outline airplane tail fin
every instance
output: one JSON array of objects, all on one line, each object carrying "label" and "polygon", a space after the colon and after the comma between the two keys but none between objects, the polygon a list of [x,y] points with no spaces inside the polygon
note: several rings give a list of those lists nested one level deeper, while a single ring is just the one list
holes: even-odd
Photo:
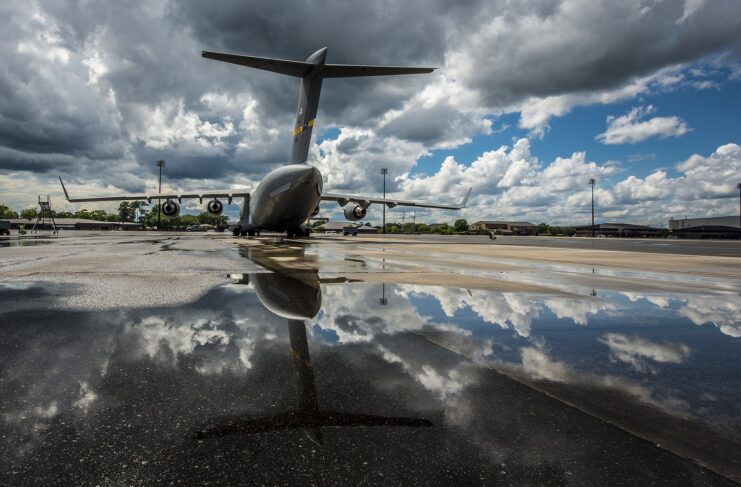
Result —
[{"label": "airplane tail fin", "polygon": [[459,208],[466,208],[466,206],[467,204],[472,191],[472,188],[469,188],[468,193],[467,191],[466,195],[461,202],[459,206],[461,207]]},{"label": "airplane tail fin", "polygon": [[357,77],[430,73],[435,68],[419,67],[362,65],[325,64],[327,48],[324,47],[313,54],[304,62],[202,51],[202,56],[206,58],[301,78],[302,80],[299,95],[299,103],[295,127],[293,133],[292,153],[290,163],[295,164],[305,163],[308,158],[312,130],[317,112],[323,78]]}]

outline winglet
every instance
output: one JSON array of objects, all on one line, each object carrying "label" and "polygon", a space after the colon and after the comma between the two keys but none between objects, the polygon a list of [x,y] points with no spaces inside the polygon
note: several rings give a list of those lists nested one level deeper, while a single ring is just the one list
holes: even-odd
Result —
[{"label": "winglet", "polygon": [[69,200],[70,202],[70,198],[62,180],[60,176],[59,175],[59,180],[66,198],[68,202]]},{"label": "winglet", "polygon": [[467,203],[469,198],[472,191],[472,187],[471,189],[470,187],[466,195],[462,201],[460,205],[461,208],[466,208]]}]

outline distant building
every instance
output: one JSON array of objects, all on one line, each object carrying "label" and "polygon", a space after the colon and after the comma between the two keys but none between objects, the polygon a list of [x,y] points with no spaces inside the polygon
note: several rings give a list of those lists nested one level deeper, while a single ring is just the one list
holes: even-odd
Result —
[{"label": "distant building", "polygon": [[[97,231],[104,230],[137,230],[142,228],[142,224],[138,223],[124,222],[109,222],[86,219],[72,218],[55,218],[56,227],[60,230],[93,230]],[[36,218],[30,219],[10,219],[12,229],[17,229],[23,224],[26,230],[30,230],[36,222]],[[46,224],[40,224],[36,226],[36,230],[49,230],[51,225],[48,221]]]},{"label": "distant building", "polygon": [[496,221],[477,221],[471,225],[471,229],[477,231],[489,231],[505,235],[538,235],[538,226],[532,223],[526,222]]},{"label": "distant building", "polygon": [[668,221],[670,232],[675,236],[689,238],[737,238],[739,235],[739,216],[734,215],[721,217],[672,219]]},{"label": "distant building", "polygon": [[[661,237],[667,235],[667,230],[648,226],[624,223],[603,223],[594,225],[594,232],[595,236],[601,235],[607,237]],[[577,236],[591,236],[592,232],[592,225],[576,226],[575,228]]]},{"label": "distant building", "polygon": [[358,224],[350,222],[334,222],[328,221],[319,227],[324,233],[333,232],[340,234],[340,233],[344,234],[352,232],[352,233],[373,234],[377,233],[377,229],[373,227]]}]

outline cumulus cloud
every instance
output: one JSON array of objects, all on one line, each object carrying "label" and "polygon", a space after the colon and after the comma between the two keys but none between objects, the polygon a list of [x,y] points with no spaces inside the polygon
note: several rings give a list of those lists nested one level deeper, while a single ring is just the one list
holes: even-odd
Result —
[{"label": "cumulus cloud", "polygon": [[690,130],[686,123],[680,118],[675,116],[667,117],[658,117],[646,118],[656,112],[656,108],[650,105],[645,107],[641,106],[634,108],[624,116],[607,116],[608,127],[605,132],[596,136],[596,140],[606,144],[620,144],[641,142],[651,137],[657,136],[661,138],[676,137],[682,136]]}]

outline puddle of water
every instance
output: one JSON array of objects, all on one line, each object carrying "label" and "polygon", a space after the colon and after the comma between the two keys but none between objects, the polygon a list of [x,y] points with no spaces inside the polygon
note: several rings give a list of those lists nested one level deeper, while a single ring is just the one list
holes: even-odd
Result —
[{"label": "puddle of water", "polygon": [[18,238],[0,239],[0,247],[9,247],[30,246],[45,245],[55,243],[55,239],[51,239],[47,237],[25,237],[23,238]]},{"label": "puddle of water", "polygon": [[[633,293],[594,289],[594,295],[578,299],[528,293],[504,293],[433,286],[348,283],[318,275],[317,259],[290,245],[279,256],[302,256],[301,267],[271,257],[270,248],[241,249],[244,256],[265,268],[265,272],[228,275],[234,281],[182,306],[106,312],[63,311],[55,304],[76,289],[39,282],[1,284],[0,300],[27,304],[0,310],[0,393],[2,409],[0,461],[9,467],[0,476],[0,483],[14,484],[31,469],[39,482],[56,480],[72,459],[85,467],[76,479],[89,484],[115,470],[132,477],[229,482],[255,478],[274,483],[297,478],[356,479],[370,483],[527,483],[640,483],[650,477],[672,483],[723,483],[723,479],[610,425],[536,391],[540,382],[590,388],[597,401],[613,392],[661,414],[707,426],[721,445],[741,438],[741,305],[736,293],[701,294]],[[715,470],[734,477],[741,469],[721,453],[709,460]]]}]

